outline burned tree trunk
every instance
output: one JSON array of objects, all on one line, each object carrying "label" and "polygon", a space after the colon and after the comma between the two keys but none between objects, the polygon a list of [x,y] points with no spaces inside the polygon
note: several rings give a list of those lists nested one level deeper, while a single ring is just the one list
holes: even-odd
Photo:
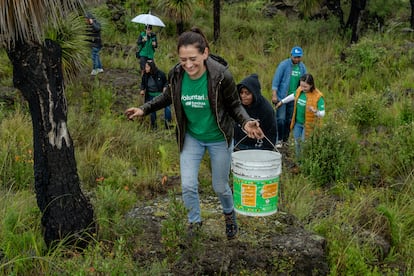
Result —
[{"label": "burned tree trunk", "polygon": [[214,41],[216,41],[219,39],[220,33],[220,0],[214,0],[213,9],[214,27]]},{"label": "burned tree trunk", "polygon": [[344,20],[344,15],[343,11],[341,7],[340,0],[326,0],[326,3],[325,3],[328,8],[338,19],[340,23],[341,28],[344,28],[345,25]]},{"label": "burned tree trunk", "polygon": [[411,9],[410,24],[411,28],[414,29],[414,0],[410,0]]},{"label": "burned tree trunk", "polygon": [[352,32],[351,37],[351,43],[356,43],[359,39],[359,31],[360,33],[359,27],[361,18],[361,14],[365,9],[367,0],[352,0],[351,3],[351,8],[348,20],[345,27],[347,28],[351,28]]},{"label": "burned tree trunk", "polygon": [[18,43],[8,53],[13,65],[13,78],[14,86],[20,90],[28,102],[32,119],[34,151],[34,167],[35,189],[38,206],[42,213],[42,221],[44,240],[48,246],[53,246],[56,242],[64,239],[68,243],[83,247],[91,233],[96,232],[93,209],[87,198],[82,193],[75,160],[73,142],[67,128],[67,105],[64,93],[64,85],[61,64],[61,49],[59,45],[48,39],[43,45],[24,43]]}]

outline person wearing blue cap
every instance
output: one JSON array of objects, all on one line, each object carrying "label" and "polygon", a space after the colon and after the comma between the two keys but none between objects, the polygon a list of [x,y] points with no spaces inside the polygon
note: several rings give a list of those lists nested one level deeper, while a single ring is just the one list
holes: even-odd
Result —
[{"label": "person wearing blue cap", "polygon": [[[295,92],[299,85],[299,80],[307,71],[305,64],[302,62],[303,50],[299,45],[292,48],[290,57],[280,62],[275,71],[272,83],[272,102],[276,105],[281,100],[287,96]],[[293,114],[294,104],[295,103],[291,102],[281,106],[276,112],[276,116],[278,131],[278,141],[276,146],[279,148],[288,141],[290,130],[290,126]]]}]

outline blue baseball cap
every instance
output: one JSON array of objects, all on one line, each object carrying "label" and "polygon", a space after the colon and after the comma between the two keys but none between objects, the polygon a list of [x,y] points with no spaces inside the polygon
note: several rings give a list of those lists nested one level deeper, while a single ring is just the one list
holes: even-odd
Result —
[{"label": "blue baseball cap", "polygon": [[301,47],[297,46],[296,46],[292,48],[291,52],[291,56],[296,57],[302,57],[303,55],[303,51]]}]

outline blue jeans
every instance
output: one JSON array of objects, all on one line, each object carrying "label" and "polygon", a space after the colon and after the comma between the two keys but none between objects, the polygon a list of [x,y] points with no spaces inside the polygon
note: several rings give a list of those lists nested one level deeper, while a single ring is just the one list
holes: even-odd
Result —
[{"label": "blue jeans", "polygon": [[93,65],[93,69],[101,69],[102,67],[101,61],[100,58],[99,53],[101,49],[101,48],[92,47],[92,51],[91,53]]},{"label": "blue jeans", "polygon": [[[170,123],[172,119],[172,118],[170,106],[168,106],[164,108],[164,115],[165,125],[167,129],[168,123]],[[157,127],[156,120],[156,112],[152,112],[150,115],[151,125],[152,128],[156,128]],[[148,100],[146,101],[151,101],[152,99],[156,97],[157,96],[154,96],[148,95]]]},{"label": "blue jeans", "polygon": [[305,140],[305,129],[304,125],[299,123],[295,123],[293,130],[293,134],[295,143],[295,147],[296,159],[299,160],[301,156],[301,142],[302,144]]},{"label": "blue jeans", "polygon": [[180,155],[180,167],[181,177],[182,195],[185,207],[188,209],[188,220],[190,223],[201,222],[201,215],[198,188],[199,184],[198,180],[199,166],[207,149],[210,157],[212,173],[212,186],[220,201],[223,209],[223,213],[227,214],[233,212],[233,198],[232,191],[229,185],[229,177],[231,162],[231,154],[233,150],[233,142],[229,148],[226,141],[216,142],[203,142],[196,139],[186,133],[183,149]]},{"label": "blue jeans", "polygon": [[276,112],[276,116],[278,132],[278,136],[277,140],[287,142],[290,134],[290,126],[293,114],[294,107],[294,103],[293,101],[282,105],[278,108]]}]

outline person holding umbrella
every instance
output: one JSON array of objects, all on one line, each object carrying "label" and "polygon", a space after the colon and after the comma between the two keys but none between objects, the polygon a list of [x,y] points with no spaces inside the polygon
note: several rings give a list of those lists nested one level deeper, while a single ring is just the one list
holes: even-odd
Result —
[{"label": "person holding umbrella", "polygon": [[145,69],[145,65],[147,62],[147,60],[154,60],[155,49],[158,47],[158,43],[156,34],[152,31],[152,25],[145,25],[145,30],[142,32],[140,34],[137,41],[138,51],[136,52],[136,56],[139,60],[140,64],[141,75],[144,73]]}]

